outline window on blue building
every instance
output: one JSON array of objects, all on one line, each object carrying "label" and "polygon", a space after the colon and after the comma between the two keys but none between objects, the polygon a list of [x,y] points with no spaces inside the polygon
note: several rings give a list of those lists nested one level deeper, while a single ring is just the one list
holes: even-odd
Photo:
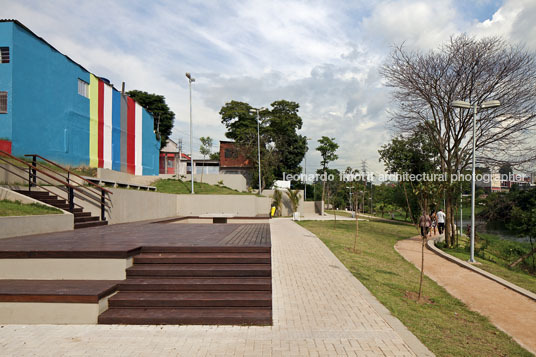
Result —
[{"label": "window on blue building", "polygon": [[0,63],[9,63],[10,61],[9,47],[0,47]]},{"label": "window on blue building", "polygon": [[87,98],[89,98],[89,84],[86,82],[80,79],[78,79],[78,94]]},{"label": "window on blue building", "polygon": [[0,92],[0,114],[6,114],[7,112],[7,100],[8,92],[7,92],[3,91],[5,92]]}]

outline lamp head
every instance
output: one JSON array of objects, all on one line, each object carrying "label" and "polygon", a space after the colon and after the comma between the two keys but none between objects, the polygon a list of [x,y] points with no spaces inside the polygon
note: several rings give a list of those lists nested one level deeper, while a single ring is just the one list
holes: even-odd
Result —
[{"label": "lamp head", "polygon": [[457,100],[452,102],[452,106],[456,108],[460,108],[469,109],[471,108],[471,104],[467,102],[459,100]]},{"label": "lamp head", "polygon": [[492,101],[487,101],[481,104],[481,108],[483,109],[488,108],[492,108],[500,106],[500,101],[496,100],[490,100]]},{"label": "lamp head", "polygon": [[188,78],[190,82],[195,82],[195,78],[191,77],[191,74],[189,72],[185,72],[187,73],[185,74],[187,78]]}]

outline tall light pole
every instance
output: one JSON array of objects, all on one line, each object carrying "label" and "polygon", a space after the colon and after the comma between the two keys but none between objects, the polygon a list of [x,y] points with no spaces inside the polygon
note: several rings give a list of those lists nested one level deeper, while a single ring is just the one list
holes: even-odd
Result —
[{"label": "tall light pole", "polygon": [[190,152],[191,174],[191,194],[194,194],[194,175],[193,154],[193,147],[192,143],[193,139],[192,113],[192,93],[191,88],[192,82],[195,82],[195,78],[193,78],[189,72],[185,72],[187,73],[185,74],[188,79],[189,83],[189,89],[190,111]]},{"label": "tall light pole", "polygon": [[472,177],[471,182],[472,186],[471,199],[471,226],[470,249],[470,257],[469,262],[473,263],[475,262],[474,255],[474,247],[475,225],[475,176],[476,154],[476,116],[478,109],[485,109],[492,108],[500,106],[500,102],[497,100],[487,101],[480,104],[475,103],[471,104],[469,102],[459,101],[453,101],[452,106],[456,108],[469,109],[473,108],[473,119],[472,156]]},{"label": "tall light pole", "polygon": [[[304,195],[304,201],[306,201],[307,195],[307,171],[306,156],[308,149],[308,145],[307,148],[306,152],[304,156],[304,168],[305,178]],[[308,141],[312,140],[312,138],[306,137],[306,141]]]},{"label": "tall light pole", "polygon": [[258,189],[259,195],[262,194],[261,178],[261,174],[260,143],[260,112],[261,110],[265,110],[267,108],[262,107],[260,108],[251,108],[250,111],[252,113],[256,113],[258,137]]}]

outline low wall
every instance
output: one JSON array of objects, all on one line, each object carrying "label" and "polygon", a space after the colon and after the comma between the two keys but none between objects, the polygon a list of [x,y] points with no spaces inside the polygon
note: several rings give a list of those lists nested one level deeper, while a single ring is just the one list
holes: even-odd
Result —
[{"label": "low wall", "polygon": [[[201,182],[209,184],[213,185],[217,185],[221,181],[223,181],[223,185],[232,189],[242,192],[247,191],[248,186],[246,178],[242,175],[238,174],[203,174],[205,175],[198,174],[194,174],[194,181]],[[189,174],[183,176],[182,181],[190,181],[192,176]]]},{"label": "low wall", "polygon": [[101,168],[97,168],[97,178],[104,180],[115,181],[120,183],[149,186],[158,179],[158,176],[138,176],[122,172]]},{"label": "low wall", "polygon": [[5,258],[0,260],[0,279],[21,279],[44,280],[122,280],[126,279],[126,269],[132,266],[132,258],[122,259],[112,259],[58,258]]},{"label": "low wall", "polygon": [[97,303],[59,303],[55,302],[51,303],[41,302],[0,302],[0,324],[98,324],[98,316],[108,308],[108,296]]},{"label": "low wall", "polygon": [[181,216],[198,216],[204,214],[222,213],[231,214],[244,217],[251,217],[259,215],[268,215],[270,211],[270,207],[271,199],[267,197],[259,197],[252,195],[177,195],[178,209],[177,213]]},{"label": "low wall", "polygon": [[[26,168],[25,171],[21,171],[19,168],[3,163],[0,166],[0,184],[15,185],[28,185],[28,178],[29,174]],[[39,178],[39,174],[38,173],[37,183],[40,184],[48,184]],[[24,177],[22,178],[5,170],[7,169]],[[50,181],[54,183],[51,179]]]},{"label": "low wall", "polygon": [[[0,217],[0,239],[18,236],[73,230],[74,224],[74,217],[70,212],[63,211],[63,214],[34,215],[24,216],[10,216]],[[0,187],[0,200],[19,201],[26,204],[37,203],[51,207],[50,205],[44,203],[5,188]]]}]

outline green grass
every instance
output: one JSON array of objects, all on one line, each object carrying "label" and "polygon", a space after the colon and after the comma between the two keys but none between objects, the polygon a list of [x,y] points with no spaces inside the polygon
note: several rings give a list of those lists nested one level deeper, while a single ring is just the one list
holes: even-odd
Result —
[{"label": "green grass", "polygon": [[38,215],[55,214],[59,214],[63,212],[59,209],[35,203],[29,204],[24,204],[19,201],[0,200],[0,216],[17,216]]},{"label": "green grass", "polygon": [[419,270],[403,258],[393,248],[397,241],[417,234],[415,227],[395,222],[361,221],[359,225],[358,253],[353,253],[350,248],[353,244],[355,232],[355,223],[350,221],[339,221],[335,229],[332,222],[312,221],[301,221],[301,225],[317,235],[353,274],[358,279],[363,283],[380,302],[384,305],[405,325],[434,353],[439,356],[532,356],[507,335],[495,327],[483,316],[468,309],[465,304],[448,294],[445,290],[430,279],[426,278],[423,284],[423,293],[432,303],[419,303],[406,297],[405,293],[418,291]]},{"label": "green grass", "polygon": [[[172,179],[161,179],[156,181],[151,185],[157,187],[157,191],[162,193],[183,194],[189,194],[191,191],[191,182]],[[208,194],[231,195],[251,195],[247,192],[242,192],[220,185],[212,185],[198,182],[194,182],[194,192],[197,194]]]},{"label": "green grass", "polygon": [[352,214],[349,212],[337,210],[326,210],[325,212],[329,214],[336,214],[337,216],[352,217]]},{"label": "green grass", "polygon": [[[532,292],[536,293],[536,275],[529,273],[530,266],[528,262],[530,258],[523,264],[519,265],[514,268],[510,268],[509,264],[517,259],[517,257],[530,250],[530,245],[527,243],[516,242],[501,239],[497,236],[490,234],[479,234],[481,240],[475,243],[475,257],[478,262],[482,264],[477,266],[488,272],[504,279]],[[469,260],[470,256],[468,238],[464,236],[459,241],[459,247],[453,248],[442,248],[445,252],[465,261]]]}]

